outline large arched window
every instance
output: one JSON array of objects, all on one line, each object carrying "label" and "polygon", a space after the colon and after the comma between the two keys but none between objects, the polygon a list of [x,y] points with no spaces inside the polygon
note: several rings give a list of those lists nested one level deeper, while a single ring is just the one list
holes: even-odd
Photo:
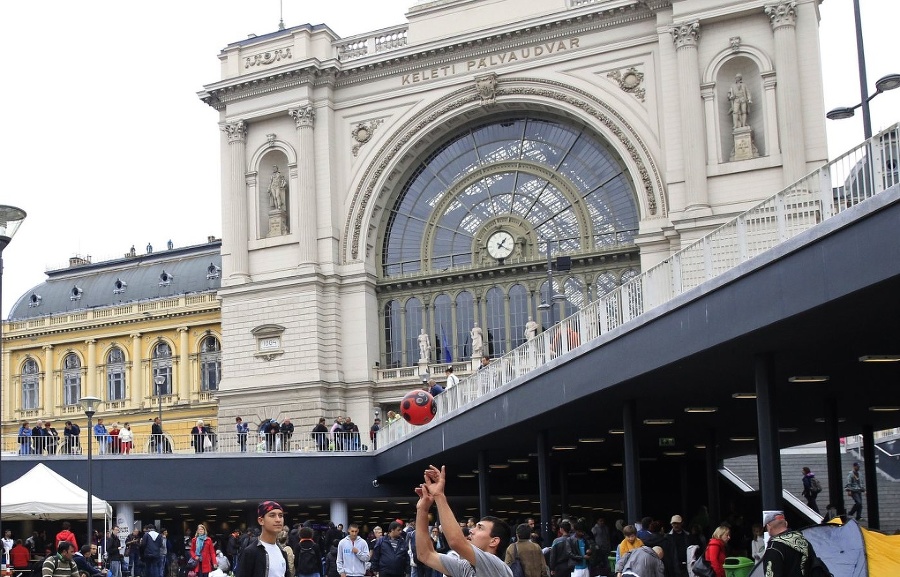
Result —
[{"label": "large arched window", "polygon": [[[381,259],[383,277],[483,264],[475,260],[485,244],[485,227],[503,222],[514,236],[531,240],[531,256],[541,255],[548,240],[554,252],[592,251],[632,244],[638,225],[637,205],[631,182],[619,157],[595,134],[585,127],[553,119],[526,117],[503,118],[468,127],[452,136],[414,168],[391,209],[383,235]],[[509,258],[523,257],[521,249]]]},{"label": "large arched window", "polygon": [[564,282],[565,306],[564,317],[568,317],[574,314],[585,305],[584,285],[582,281],[574,277],[570,277]]},{"label": "large arched window", "polygon": [[37,364],[34,359],[28,359],[23,363],[21,374],[22,398],[22,410],[34,410],[39,408],[39,372]]},{"label": "large arched window", "polygon": [[405,309],[407,366],[412,366],[418,363],[419,356],[418,337],[422,328],[422,306],[421,301],[417,298],[410,298],[406,303]]},{"label": "large arched window", "polygon": [[[172,394],[172,353],[171,348],[166,342],[160,341],[153,347],[152,356],[152,373],[153,377],[152,386],[153,395],[168,395]],[[157,377],[162,377],[164,381],[161,386],[156,385]]]},{"label": "large arched window", "polygon": [[505,296],[502,290],[497,287],[489,289],[486,296],[486,316],[485,339],[488,345],[488,354],[493,357],[503,355],[506,351],[506,329]]},{"label": "large arched window", "polygon": [[474,311],[474,301],[472,293],[466,291],[462,291],[456,296],[457,328],[457,341],[456,357],[458,360],[467,359],[472,356],[471,341],[471,337],[470,332],[475,320]]},{"label": "large arched window", "polygon": [[214,391],[218,390],[218,386],[221,379],[221,347],[217,338],[211,335],[207,335],[203,340],[201,346],[200,358],[201,372],[201,391]]},{"label": "large arched window", "polygon": [[69,406],[78,405],[81,397],[81,362],[78,356],[73,353],[69,353],[64,358],[63,367],[64,398],[64,405]]},{"label": "large arched window", "polygon": [[453,348],[452,337],[453,339],[452,306],[450,296],[443,294],[436,297],[434,301],[434,358],[436,362],[444,363],[449,362],[454,358],[452,352]]},{"label": "large arched window", "polygon": [[125,359],[123,351],[119,348],[115,347],[108,352],[106,362],[107,386],[107,401],[117,401],[125,399],[126,393],[126,382]]},{"label": "large arched window", "polygon": [[524,332],[529,316],[529,301],[527,288],[520,284],[516,284],[509,290],[509,301],[510,329],[511,333],[510,338],[512,348],[516,348],[525,342]]},{"label": "large arched window", "polygon": [[385,341],[385,368],[395,368],[403,365],[402,359],[403,337],[401,330],[401,304],[394,299],[384,305],[383,317]]}]

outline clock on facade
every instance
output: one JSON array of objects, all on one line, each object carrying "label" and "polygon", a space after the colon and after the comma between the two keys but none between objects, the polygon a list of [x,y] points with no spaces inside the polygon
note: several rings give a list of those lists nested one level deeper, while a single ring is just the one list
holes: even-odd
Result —
[{"label": "clock on facade", "polygon": [[513,236],[507,231],[500,230],[494,233],[488,238],[487,245],[488,254],[493,258],[500,260],[509,257],[512,253],[515,247],[515,242]]}]

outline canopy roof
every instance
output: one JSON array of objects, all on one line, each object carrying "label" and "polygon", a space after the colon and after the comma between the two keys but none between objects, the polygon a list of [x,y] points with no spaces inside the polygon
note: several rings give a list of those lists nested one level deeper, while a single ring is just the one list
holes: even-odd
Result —
[{"label": "canopy roof", "polygon": [[[87,492],[58,474],[43,464],[38,464],[16,480],[9,483],[0,488],[0,517],[4,521],[37,519],[56,520],[87,519]],[[92,500],[92,518],[112,517],[112,507],[105,501],[93,495]]]}]

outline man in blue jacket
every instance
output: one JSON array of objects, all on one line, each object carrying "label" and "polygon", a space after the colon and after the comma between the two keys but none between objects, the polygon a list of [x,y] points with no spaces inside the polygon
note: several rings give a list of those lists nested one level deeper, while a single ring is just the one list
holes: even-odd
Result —
[{"label": "man in blue jacket", "polygon": [[379,577],[403,577],[409,564],[408,546],[402,524],[397,521],[392,521],[389,526],[388,533],[377,540],[374,546],[371,557],[371,567]]}]

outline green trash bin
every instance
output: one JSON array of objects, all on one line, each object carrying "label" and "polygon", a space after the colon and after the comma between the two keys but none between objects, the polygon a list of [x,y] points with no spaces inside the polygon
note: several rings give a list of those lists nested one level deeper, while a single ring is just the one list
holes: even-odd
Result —
[{"label": "green trash bin", "polygon": [[608,560],[610,572],[611,575],[615,575],[615,570],[616,556],[614,555],[610,555],[609,557],[608,555]]},{"label": "green trash bin", "polygon": [[724,562],[724,566],[726,577],[748,577],[755,563],[752,559],[741,557],[727,557]]}]

